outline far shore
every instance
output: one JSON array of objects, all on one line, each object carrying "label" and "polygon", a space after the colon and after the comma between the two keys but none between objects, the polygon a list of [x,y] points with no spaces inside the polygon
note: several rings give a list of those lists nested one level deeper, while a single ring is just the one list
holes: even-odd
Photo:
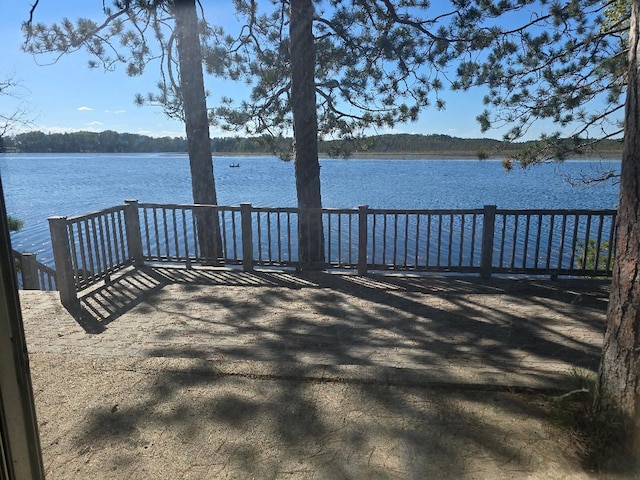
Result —
[{"label": "far shore", "polygon": [[[477,153],[448,151],[450,152],[354,152],[349,157],[331,156],[325,153],[320,153],[319,158],[325,160],[342,160],[357,159],[380,160],[479,160]],[[622,152],[604,152],[587,156],[578,156],[565,159],[571,161],[621,160]],[[214,157],[251,157],[274,156],[273,152],[255,152],[251,153],[231,152],[212,152]],[[489,155],[485,160],[501,160],[509,155]]]},{"label": "far shore", "polygon": [[[448,151],[444,152],[353,152],[347,157],[329,155],[323,152],[318,155],[321,160],[343,160],[356,159],[381,160],[479,160],[477,152],[459,151]],[[141,155],[156,154],[160,156],[165,155],[176,155],[187,156],[188,152],[0,152],[0,155],[64,154],[81,155]],[[571,161],[595,161],[599,160],[608,161],[622,160],[622,152],[600,152],[587,155],[572,157],[565,159]],[[272,152],[214,152],[211,153],[213,157],[227,158],[277,156]],[[509,157],[509,151],[502,154],[489,154],[484,160],[502,160]]]}]

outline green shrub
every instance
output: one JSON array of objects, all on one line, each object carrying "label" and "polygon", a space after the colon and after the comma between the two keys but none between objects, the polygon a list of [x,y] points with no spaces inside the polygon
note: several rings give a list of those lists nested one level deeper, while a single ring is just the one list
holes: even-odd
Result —
[{"label": "green shrub", "polygon": [[9,231],[12,232],[18,231],[23,227],[24,223],[25,222],[21,220],[8,215],[7,218],[9,227]]}]

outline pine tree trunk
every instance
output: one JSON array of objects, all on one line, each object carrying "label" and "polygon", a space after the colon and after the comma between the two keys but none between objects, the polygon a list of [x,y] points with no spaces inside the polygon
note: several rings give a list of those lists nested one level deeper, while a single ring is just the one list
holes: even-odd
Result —
[{"label": "pine tree trunk", "polygon": [[312,0],[290,0],[290,50],[292,74],[291,94],[295,147],[295,168],[296,186],[299,212],[298,221],[299,243],[299,255],[302,268],[317,268],[324,266],[324,241],[321,210],[320,167],[318,157],[318,138],[315,84],[315,44],[312,29],[312,25],[314,9]]},{"label": "pine tree trunk", "polygon": [[[180,76],[180,89],[182,97],[192,186],[194,204],[217,205],[217,199],[214,180],[211,145],[202,67],[202,57],[199,36],[198,21],[195,0],[174,0],[174,8]],[[211,209],[196,211],[197,236],[201,251],[201,255],[211,262],[218,258],[221,248],[218,217]]]},{"label": "pine tree trunk", "polygon": [[640,54],[639,34],[640,30],[640,0],[634,0],[629,39],[630,44],[628,85],[625,113],[625,135],[620,184],[620,199],[617,220],[616,254],[599,377],[599,384],[601,394],[599,408],[616,412],[622,415],[625,420],[625,429],[631,440],[631,446],[638,456],[640,451],[640,273],[639,269],[640,255],[640,95],[638,58]]}]

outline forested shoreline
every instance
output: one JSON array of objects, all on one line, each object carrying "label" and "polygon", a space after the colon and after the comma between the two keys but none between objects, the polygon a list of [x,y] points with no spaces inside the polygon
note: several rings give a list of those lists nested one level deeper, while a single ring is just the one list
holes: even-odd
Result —
[{"label": "forested shoreline", "polygon": [[[483,138],[479,139],[460,138],[439,134],[424,135],[416,134],[387,134],[363,138],[356,141],[321,141],[319,145],[319,153],[324,156],[344,157],[349,156],[362,156],[397,155],[409,157],[417,155],[436,155],[443,158],[451,157],[498,158],[510,156],[527,147],[532,142],[507,143],[494,139]],[[182,137],[152,137],[138,134],[120,133],[114,131],[59,133],[48,134],[38,131],[19,134],[11,137],[0,138],[0,152],[41,153],[140,153],[187,152],[187,140]],[[213,154],[266,154],[291,151],[292,138],[273,139],[264,137],[217,137],[211,139]],[[590,152],[602,156],[616,156],[622,153],[622,142],[618,140],[603,140]]]}]

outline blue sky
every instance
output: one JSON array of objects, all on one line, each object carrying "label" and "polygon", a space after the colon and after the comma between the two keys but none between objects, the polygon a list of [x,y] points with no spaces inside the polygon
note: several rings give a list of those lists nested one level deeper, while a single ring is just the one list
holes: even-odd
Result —
[{"label": "blue sky", "polygon": [[[159,107],[137,107],[134,103],[134,94],[153,90],[158,78],[158,65],[150,65],[142,77],[127,77],[122,65],[113,72],[105,72],[101,69],[88,69],[87,64],[88,56],[81,51],[67,55],[51,65],[40,65],[45,59],[36,59],[21,51],[22,37],[20,26],[28,17],[33,0],[5,1],[0,19],[0,28],[3,50],[0,62],[0,79],[13,75],[24,87],[22,100],[30,110],[34,129],[50,133],[84,130],[95,131],[111,130],[157,136],[184,136],[184,126],[179,122],[167,118]],[[445,111],[426,109],[418,122],[398,126],[394,131],[400,133],[445,134],[466,138],[489,137],[500,138],[501,131],[492,131],[482,134],[475,118],[483,110],[481,90],[461,93],[443,93],[447,106]],[[37,21],[49,24],[65,17],[72,19],[82,16],[100,20],[102,0],[40,0],[35,17]],[[208,101],[210,108],[223,96],[242,98],[247,92],[242,84],[228,83],[208,76],[205,80],[211,95]],[[210,2],[205,2],[209,19],[215,24],[235,21],[230,12],[230,2],[216,2],[216,7],[209,7]],[[552,124],[540,122],[530,136],[535,136],[546,127],[549,132],[556,130]],[[0,110],[7,111],[13,107],[11,99],[0,97]],[[212,127],[211,137],[228,135]]]}]

